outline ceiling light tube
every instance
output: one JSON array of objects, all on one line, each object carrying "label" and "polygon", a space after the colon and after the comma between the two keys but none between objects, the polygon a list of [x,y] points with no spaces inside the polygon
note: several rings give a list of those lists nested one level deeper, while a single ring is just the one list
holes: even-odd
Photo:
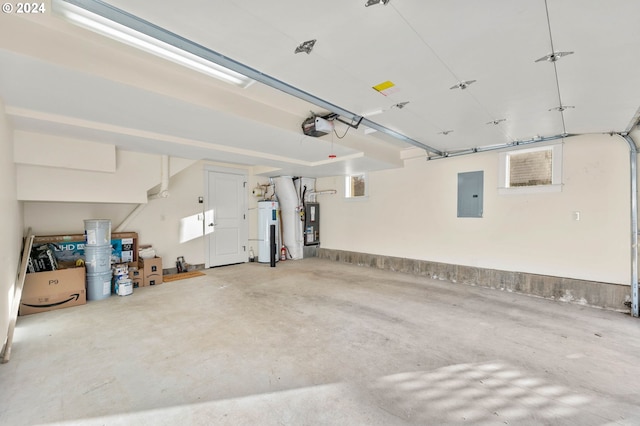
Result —
[{"label": "ceiling light tube", "polygon": [[52,0],[53,11],[58,12],[65,9],[71,9],[71,5],[77,6],[80,10],[116,23],[127,28],[185,52],[188,52],[210,64],[215,64],[226,70],[232,71],[247,79],[247,83],[241,87],[247,87],[256,81],[349,119],[355,121],[389,136],[440,156],[440,151],[421,142],[355,114],[341,107],[241,63],[221,54],[161,28],[99,0]]},{"label": "ceiling light tube", "polygon": [[56,10],[71,23],[154,55],[234,85],[241,87],[247,87],[255,81],[241,74],[209,61],[196,55],[125,26],[62,0],[52,0]]}]

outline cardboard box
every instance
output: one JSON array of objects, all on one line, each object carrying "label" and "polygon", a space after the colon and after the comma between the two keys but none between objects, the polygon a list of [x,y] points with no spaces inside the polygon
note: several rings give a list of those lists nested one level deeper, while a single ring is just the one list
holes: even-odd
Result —
[{"label": "cardboard box", "polygon": [[[35,236],[33,245],[52,243],[57,246],[54,251],[55,257],[60,261],[74,261],[80,257],[84,256],[84,248],[86,239],[84,234],[73,234],[69,235]],[[112,256],[118,258],[118,262],[137,262],[137,256],[138,248],[137,246],[138,234],[134,232],[114,232],[111,234]]]},{"label": "cardboard box", "polygon": [[[137,288],[142,287],[146,284],[144,284],[143,274],[141,269],[138,269],[138,263],[133,264],[131,262],[129,265],[130,268],[128,272],[129,279],[131,279],[133,286],[133,288]],[[131,266],[135,266],[135,269],[131,268]]]},{"label": "cardboard box", "polygon": [[163,284],[163,277],[162,258],[158,257],[146,259],[139,259],[139,269],[142,273],[143,277],[143,286]]},{"label": "cardboard box", "polygon": [[79,305],[86,304],[85,275],[85,267],[79,267],[77,268],[61,269],[54,271],[34,273],[30,273],[26,274],[19,311],[19,315],[26,315]]},{"label": "cardboard box", "polygon": [[120,238],[121,245],[120,250],[120,262],[132,262],[137,259],[137,254],[136,239],[132,237],[130,238]]}]

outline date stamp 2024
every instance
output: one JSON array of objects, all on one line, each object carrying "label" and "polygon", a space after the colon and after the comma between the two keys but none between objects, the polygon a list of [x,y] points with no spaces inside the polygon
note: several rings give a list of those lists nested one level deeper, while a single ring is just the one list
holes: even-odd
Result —
[{"label": "date stamp 2024", "polygon": [[44,14],[46,11],[46,6],[44,2],[38,3],[33,2],[31,3],[14,3],[6,2],[2,4],[2,12],[6,14]]}]

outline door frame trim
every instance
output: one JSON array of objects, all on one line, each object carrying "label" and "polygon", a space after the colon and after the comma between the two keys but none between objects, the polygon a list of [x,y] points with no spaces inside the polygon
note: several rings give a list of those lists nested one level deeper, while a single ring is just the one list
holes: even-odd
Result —
[{"label": "door frame trim", "polygon": [[[203,229],[205,264],[206,269],[210,268],[210,258],[211,248],[210,239],[206,231],[206,223],[205,216],[206,208],[209,204],[209,172],[220,173],[243,176],[248,185],[249,169],[243,168],[238,168],[219,166],[205,164],[203,167],[204,193],[203,198],[202,212],[203,218]],[[248,247],[248,223],[245,218],[243,228],[244,240]],[[247,219],[248,207],[248,199],[246,190],[245,189],[243,198],[244,204],[244,214]]]}]

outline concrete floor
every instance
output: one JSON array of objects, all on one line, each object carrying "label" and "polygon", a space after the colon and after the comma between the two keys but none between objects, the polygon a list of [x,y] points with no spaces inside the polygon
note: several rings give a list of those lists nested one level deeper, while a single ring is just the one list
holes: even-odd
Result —
[{"label": "concrete floor", "polygon": [[0,365],[0,425],[64,424],[114,425],[335,425],[469,424],[494,425],[640,425],[640,321],[624,314],[395,273],[313,258],[279,263],[276,268],[254,263],[206,270],[206,276],[136,290],[132,296],[96,301],[77,307],[19,318],[10,364]]}]

